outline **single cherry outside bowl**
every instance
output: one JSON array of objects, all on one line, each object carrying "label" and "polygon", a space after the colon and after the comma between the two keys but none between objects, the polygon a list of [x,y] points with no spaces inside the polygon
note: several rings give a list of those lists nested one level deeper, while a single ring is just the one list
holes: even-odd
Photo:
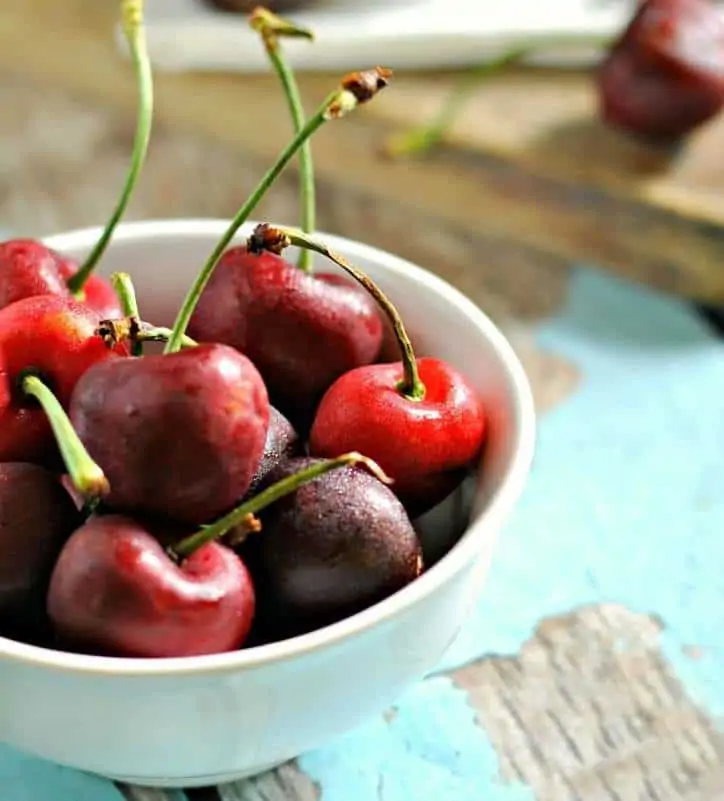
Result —
[{"label": "single cherry outside bowl", "polygon": [[[407,688],[436,667],[481,592],[499,530],[507,520],[525,485],[534,448],[535,420],[530,388],[522,367],[506,339],[482,311],[442,279],[388,253],[334,235],[318,235],[375,279],[398,307],[421,353],[444,358],[466,372],[482,395],[490,416],[490,435],[476,486],[471,521],[460,541],[422,577],[387,600],[337,624],[294,639],[221,655],[161,660],[105,658],[54,651],[0,638],[0,742],[65,765],[140,785],[191,787],[221,783],[261,772],[324,743],[385,710]],[[157,324],[170,324],[194,276],[227,226],[222,220],[178,220],[121,224],[103,262],[101,272],[128,271],[135,283],[143,316]],[[47,245],[81,260],[99,237],[98,228],[50,236]],[[253,228],[252,223],[239,234],[239,240]]]}]

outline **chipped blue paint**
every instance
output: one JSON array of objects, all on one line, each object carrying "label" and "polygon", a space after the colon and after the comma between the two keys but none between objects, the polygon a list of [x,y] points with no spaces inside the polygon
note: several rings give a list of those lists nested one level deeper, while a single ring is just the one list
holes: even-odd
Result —
[{"label": "chipped blue paint", "polygon": [[[662,644],[670,664],[691,695],[716,715],[724,713],[724,638],[717,623],[724,607],[724,539],[721,535],[724,511],[724,344],[715,339],[692,312],[675,302],[598,273],[581,271],[573,275],[568,304],[559,316],[540,328],[539,343],[576,363],[585,376],[577,394],[542,418],[535,466],[524,499],[502,537],[484,597],[441,667],[450,668],[489,653],[515,653],[532,634],[539,620],[592,602],[615,601],[637,612],[657,614],[666,625]],[[443,676],[425,680],[401,699],[391,722],[380,719],[301,759],[302,768],[320,784],[324,801],[424,801],[430,799],[529,801],[533,796],[527,787],[499,784],[495,752],[478,725],[463,693]],[[0,785],[5,789],[5,776],[13,776],[17,790],[6,794],[13,801],[118,801],[113,785],[0,751]],[[682,653],[684,646],[699,646],[703,658],[693,662]]]}]

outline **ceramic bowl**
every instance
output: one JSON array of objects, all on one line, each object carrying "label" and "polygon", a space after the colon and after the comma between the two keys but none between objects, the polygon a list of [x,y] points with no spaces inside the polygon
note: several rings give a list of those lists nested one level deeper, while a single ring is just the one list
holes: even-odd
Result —
[{"label": "ceramic bowl", "polygon": [[[52,651],[0,638],[0,741],[57,763],[136,784],[187,787],[219,783],[261,772],[322,744],[386,709],[405,689],[436,667],[481,591],[498,533],[523,489],[534,449],[534,411],[529,385],[519,361],[501,332],[476,306],[440,278],[386,252],[334,236],[320,235],[334,248],[371,275],[391,297],[406,320],[420,351],[446,359],[465,371],[484,398],[490,417],[490,437],[475,488],[471,521],[457,545],[417,581],[381,603],[332,626],[290,640],[220,655],[161,660],[103,658]],[[144,318],[169,325],[194,276],[227,225],[215,219],[128,223],[119,228],[103,264],[103,272],[128,271],[135,282]],[[100,232],[92,228],[47,238],[49,246],[80,259],[88,252]]]}]

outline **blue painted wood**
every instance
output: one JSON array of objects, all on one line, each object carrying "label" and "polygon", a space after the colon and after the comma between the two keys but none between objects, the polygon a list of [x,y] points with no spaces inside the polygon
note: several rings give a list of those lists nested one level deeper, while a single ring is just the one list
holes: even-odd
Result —
[{"label": "blue painted wood", "polygon": [[[688,691],[715,715],[724,711],[724,638],[719,625],[724,607],[724,548],[721,533],[724,516],[724,347],[691,310],[676,302],[594,272],[582,270],[573,275],[569,302],[559,316],[540,327],[540,343],[576,363],[585,375],[578,393],[541,420],[539,447],[530,484],[519,509],[503,535],[484,597],[442,666],[449,669],[487,653],[514,653],[531,635],[539,620],[592,602],[617,601],[635,611],[659,615],[667,626],[662,639],[666,657]],[[391,721],[380,719],[301,759],[301,765],[319,784],[325,801],[424,801],[428,799],[515,801],[532,798],[529,788],[498,783],[496,756],[464,696],[445,676],[426,680],[402,698]],[[118,801],[113,785],[0,751],[0,787],[8,775],[17,791],[3,796],[13,801]],[[682,646],[699,646],[703,657],[695,662],[683,655]]]}]

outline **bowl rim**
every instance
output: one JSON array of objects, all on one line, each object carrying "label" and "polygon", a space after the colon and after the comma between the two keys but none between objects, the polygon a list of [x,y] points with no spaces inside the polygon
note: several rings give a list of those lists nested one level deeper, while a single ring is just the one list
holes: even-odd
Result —
[{"label": "bowl rim", "polygon": [[[439,276],[387,251],[346,238],[319,231],[316,235],[352,260],[365,259],[381,265],[386,271],[401,274],[441,296],[474,324],[488,340],[503,368],[513,389],[515,429],[514,455],[498,490],[460,540],[445,556],[411,584],[380,602],[352,616],[316,631],[277,642],[220,654],[154,659],[95,656],[55,650],[0,637],[0,659],[25,663],[35,667],[70,673],[133,677],[238,672],[296,658],[339,643],[387,621],[409,609],[455,577],[481,551],[481,541],[503,523],[521,494],[532,463],[536,434],[536,416],[531,388],[524,369],[508,340],[487,315],[461,292]],[[229,220],[213,218],[178,218],[120,223],[114,234],[113,242],[207,236],[220,238],[228,226]],[[93,226],[42,237],[44,244],[61,252],[86,247],[99,237],[102,227]],[[256,222],[248,221],[237,234],[233,242],[249,234]]]}]

